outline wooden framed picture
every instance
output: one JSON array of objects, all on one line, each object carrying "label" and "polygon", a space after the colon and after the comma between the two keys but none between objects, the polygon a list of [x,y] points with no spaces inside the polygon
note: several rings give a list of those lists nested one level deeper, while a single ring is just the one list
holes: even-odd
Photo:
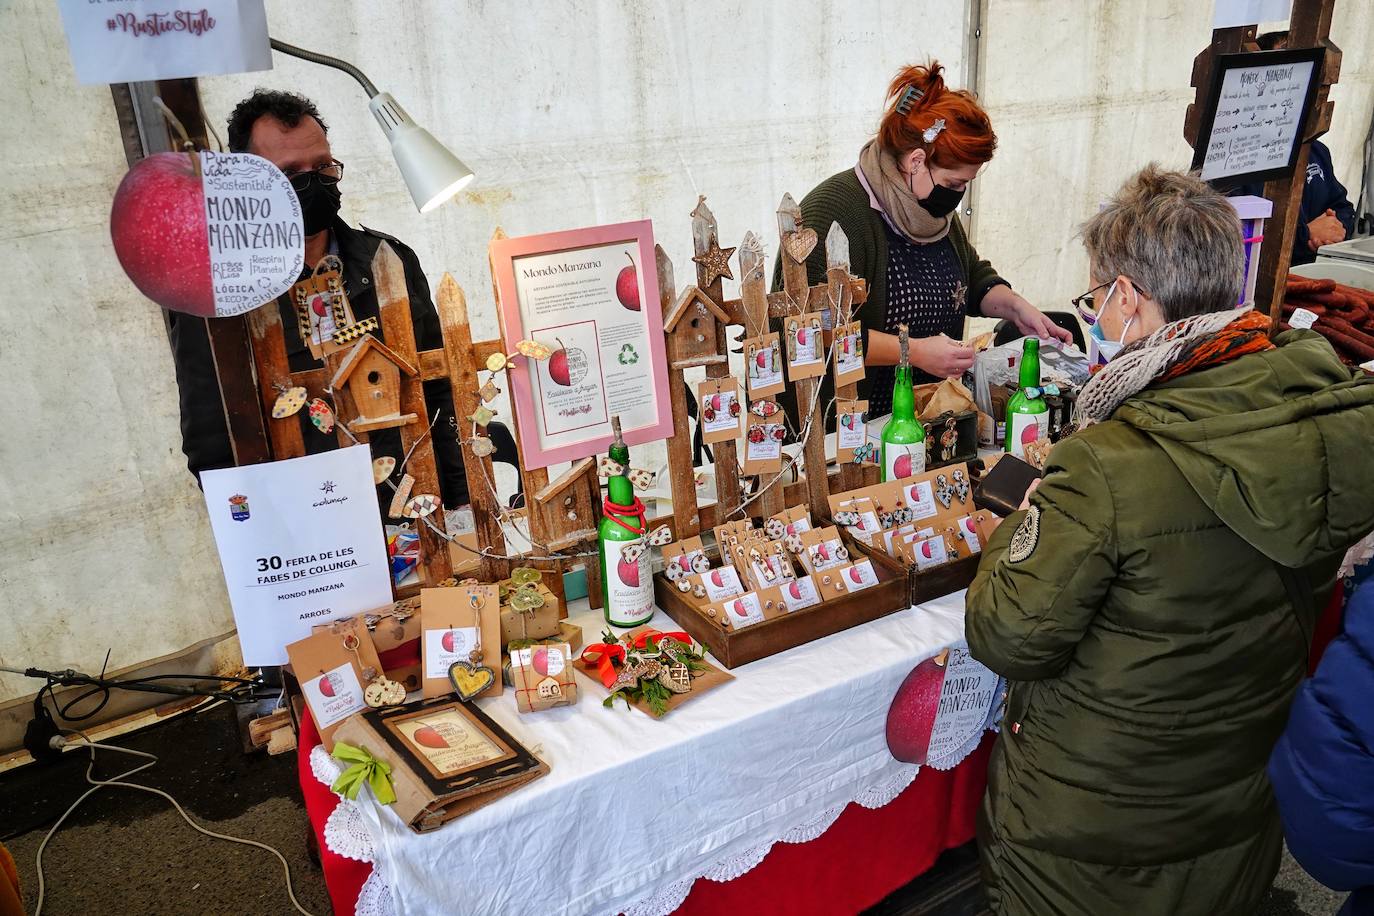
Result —
[{"label": "wooden framed picture", "polygon": [[375,728],[391,748],[436,795],[475,788],[488,781],[499,780],[539,766],[537,759],[496,723],[474,706],[453,699],[434,701],[369,714]]},{"label": "wooden framed picture", "polygon": [[667,381],[667,361],[651,224],[648,220],[492,241],[490,253],[506,350],[513,353],[519,340],[530,339],[546,344],[553,352],[547,360],[517,358],[510,374],[512,399],[521,430],[520,445],[526,467],[540,468],[605,452],[612,441],[611,417],[620,417],[625,443],[632,446],[673,436],[673,427]]}]

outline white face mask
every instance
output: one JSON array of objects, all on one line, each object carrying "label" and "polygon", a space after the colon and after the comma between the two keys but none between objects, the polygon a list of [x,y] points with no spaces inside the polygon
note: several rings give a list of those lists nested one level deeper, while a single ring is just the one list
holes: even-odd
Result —
[{"label": "white face mask", "polygon": [[[1115,341],[1106,340],[1103,335],[1100,318],[1091,329],[1089,342],[1090,358],[1094,365],[1104,365],[1116,356],[1124,346],[1124,338],[1135,316],[1133,316],[1126,320],[1123,326],[1120,338]],[[1113,281],[1104,298],[1102,312],[1108,306],[1117,288],[1117,281]]]}]

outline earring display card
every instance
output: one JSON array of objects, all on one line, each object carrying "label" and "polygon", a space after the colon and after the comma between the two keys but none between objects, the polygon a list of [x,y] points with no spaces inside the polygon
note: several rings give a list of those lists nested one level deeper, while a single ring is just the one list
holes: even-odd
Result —
[{"label": "earring display card", "polygon": [[414,830],[423,832],[475,810],[549,772],[549,768],[476,706],[451,699],[437,699],[393,709],[369,711],[342,724],[337,739],[366,750],[388,765],[397,800],[391,809]]},{"label": "earring display card", "polygon": [[871,561],[867,559],[842,569],[839,573],[839,579],[848,591],[853,592],[868,588],[878,584],[877,574],[872,565]]},{"label": "earring display card", "polygon": [[761,418],[750,414],[746,439],[746,449],[742,469],[743,473],[750,475],[781,472],[783,463],[782,441],[785,435],[785,426],[778,420]]},{"label": "earring display card", "polygon": [[326,750],[332,750],[334,733],[338,726],[350,716],[368,708],[364,699],[364,690],[369,682],[382,674],[381,665],[362,616],[335,622],[286,647],[288,658],[319,731]]},{"label": "earring display card", "polygon": [[834,348],[835,357],[834,368],[835,384],[837,388],[856,383],[863,379],[865,374],[862,326],[859,321],[837,326],[834,333],[835,337]]},{"label": "earring display card", "polygon": [[815,581],[810,575],[803,575],[789,583],[779,586],[776,590],[778,598],[789,613],[798,611],[819,604],[822,600]]},{"label": "earring display card", "polygon": [[317,360],[340,349],[344,346],[334,340],[334,333],[354,325],[354,316],[344,289],[340,270],[322,270],[294,285],[289,293],[295,308],[300,336]]},{"label": "earring display card", "polygon": [[803,548],[799,556],[803,565],[809,573],[813,574],[835,568],[846,563],[849,559],[848,550],[844,546],[837,527],[832,526],[824,528],[815,529],[802,535]]},{"label": "earring display card", "polygon": [[745,590],[735,566],[723,566],[700,575],[697,579],[705,589],[706,597],[709,602],[718,602],[742,594]]},{"label": "earring display card", "polygon": [[744,410],[740,401],[737,381],[733,378],[707,379],[698,385],[698,400],[703,442],[708,444],[737,439],[742,435]]},{"label": "earring display card", "polygon": [[723,602],[718,605],[720,619],[733,629],[737,629],[762,622],[766,619],[762,601],[758,593],[754,592],[749,592],[736,598]]},{"label": "earring display card", "polygon": [[662,551],[665,568],[671,565],[676,565],[681,575],[704,572],[710,565],[700,536],[694,536],[666,545]]},{"label": "earring display card", "polygon": [[866,412],[869,403],[865,400],[836,400],[836,429],[837,461],[842,464],[855,462],[856,452],[863,449],[867,441]]},{"label": "earring display card", "polygon": [[743,346],[746,363],[746,388],[749,399],[753,401],[783,391],[785,386],[778,333],[768,333],[758,337],[745,340]]},{"label": "earring display card", "polygon": [[807,313],[785,319],[784,330],[788,360],[788,377],[793,381],[822,376],[825,371],[825,351],[822,326],[822,317],[820,313]]},{"label": "earring display card", "polygon": [[[496,584],[471,584],[444,588],[421,589],[423,695],[428,698],[449,696],[455,690],[448,672],[454,663],[464,662],[489,668],[495,675],[490,686],[476,696],[481,697],[498,697],[502,693],[499,591]],[[471,652],[480,650],[480,657],[474,662]]]},{"label": "earring display card", "polygon": [[792,535],[799,535],[811,530],[813,526],[810,518],[809,509],[805,505],[789,508],[771,517],[770,521],[776,521],[782,525],[783,536]]}]

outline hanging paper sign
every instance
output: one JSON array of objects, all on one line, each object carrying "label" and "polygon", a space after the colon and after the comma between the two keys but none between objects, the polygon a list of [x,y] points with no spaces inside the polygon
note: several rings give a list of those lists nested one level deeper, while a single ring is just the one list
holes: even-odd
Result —
[{"label": "hanging paper sign", "polygon": [[166,0],[58,0],[63,24],[78,81],[84,84],[120,83],[215,75],[272,69],[271,52],[263,0],[220,0],[214,3]]},{"label": "hanging paper sign", "polygon": [[123,270],[145,296],[167,309],[205,317],[227,317],[247,312],[283,294],[296,280],[303,264],[304,240],[299,200],[286,177],[270,161],[247,153],[223,154],[204,151],[197,153],[162,153],[147,157],[134,165],[122,180],[113,200],[110,222],[112,243]]},{"label": "hanging paper sign", "polygon": [[809,313],[787,318],[784,335],[787,349],[788,376],[792,381],[824,375],[826,358],[820,313]]},{"label": "hanging paper sign", "polygon": [[736,439],[741,435],[742,411],[737,384],[735,378],[707,378],[698,385],[698,402],[700,407],[701,425],[703,442],[708,444]]},{"label": "hanging paper sign", "polygon": [[923,661],[910,672],[897,690],[887,716],[886,733],[889,750],[896,759],[910,763],[950,766],[957,762],[980,738],[998,690],[999,676],[972,658],[965,643],[960,642],[934,657]]},{"label": "hanging paper sign", "polygon": [[834,334],[835,369],[834,373],[836,386],[841,387],[856,383],[864,378],[865,371],[862,326],[860,322],[853,322],[836,327]]},{"label": "hanging paper sign", "polygon": [[837,461],[841,463],[850,463],[856,461],[856,453],[863,449],[867,441],[867,431],[865,417],[868,405],[867,401],[857,400],[836,399],[836,429]]}]

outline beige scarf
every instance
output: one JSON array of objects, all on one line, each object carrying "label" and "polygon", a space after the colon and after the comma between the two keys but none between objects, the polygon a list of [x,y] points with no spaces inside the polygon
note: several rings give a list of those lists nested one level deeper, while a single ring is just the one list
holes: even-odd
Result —
[{"label": "beige scarf", "polygon": [[859,159],[859,167],[870,190],[877,199],[890,225],[909,240],[921,244],[936,242],[945,237],[949,231],[952,216],[935,217],[926,210],[911,191],[907,180],[900,170],[897,159],[875,140],[871,140],[862,148]]}]

